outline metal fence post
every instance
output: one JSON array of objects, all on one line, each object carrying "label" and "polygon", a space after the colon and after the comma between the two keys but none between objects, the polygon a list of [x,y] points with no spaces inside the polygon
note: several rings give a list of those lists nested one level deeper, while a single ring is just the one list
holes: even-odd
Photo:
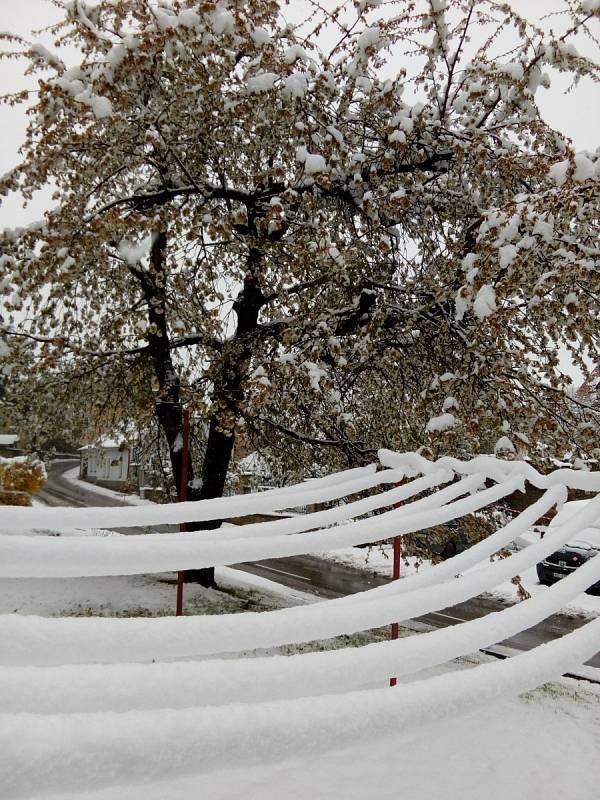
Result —
[{"label": "metal fence post", "polygon": [[[400,579],[401,547],[401,536],[395,536],[393,543],[393,569],[392,580],[396,580]],[[396,622],[391,625],[391,639],[394,640],[398,639],[399,633],[399,624]],[[390,677],[390,686],[394,686],[398,683],[396,677]],[[394,504],[394,509],[399,507],[403,504],[401,500],[400,502]],[[397,485],[398,486],[402,485],[402,481],[400,481]]]},{"label": "metal fence post", "polygon": [[[190,419],[189,410],[184,408],[182,411],[182,450],[181,479],[179,497],[179,502],[185,502],[187,497],[189,449]],[[185,571],[179,571],[177,578],[176,616],[183,616],[183,591],[185,576]],[[187,530],[186,523],[180,523],[180,531],[183,532]]]}]

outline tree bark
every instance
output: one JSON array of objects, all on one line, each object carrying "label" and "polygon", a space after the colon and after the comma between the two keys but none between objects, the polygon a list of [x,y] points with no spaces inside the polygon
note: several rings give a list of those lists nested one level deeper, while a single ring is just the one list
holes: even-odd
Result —
[{"label": "tree bark", "polygon": [[[223,346],[221,366],[215,379],[212,399],[214,411],[210,419],[208,439],[202,469],[202,482],[199,499],[210,499],[222,496],[235,445],[235,427],[240,417],[244,398],[243,384],[252,358],[252,334],[257,328],[260,311],[267,301],[259,285],[257,275],[263,255],[257,248],[251,247],[248,254],[243,288],[233,304],[237,317],[235,336]],[[208,521],[203,527],[214,529],[220,527],[223,519]]]},{"label": "tree bark", "polygon": [[[148,349],[158,384],[158,392],[155,402],[155,411],[161,428],[167,440],[172,474],[178,496],[181,496],[182,460],[183,412],[180,394],[180,380],[173,364],[168,334],[166,308],[166,288],[167,278],[166,255],[167,238],[165,232],[158,232],[153,240],[150,257],[151,268],[149,272],[132,266],[132,271],[139,281],[148,307],[149,330],[148,335]],[[207,587],[215,587],[214,568],[186,571],[186,580],[198,582]],[[193,522],[187,524],[187,530],[191,531],[214,527],[219,527],[205,522]],[[187,494],[189,500],[203,499],[200,490],[189,487]],[[193,464],[189,451],[187,468],[188,484],[194,480]]]},{"label": "tree bark", "polygon": [[[252,355],[252,333],[256,330],[260,311],[266,301],[258,281],[258,274],[263,255],[258,248],[251,247],[248,252],[244,285],[233,306],[237,316],[235,336],[223,346],[222,359],[215,381],[212,400],[214,410],[210,420],[208,437],[202,469],[201,488],[190,488],[187,494],[190,501],[222,497],[235,443],[235,426],[240,417],[244,395],[242,387]],[[181,387],[179,377],[173,363],[167,324],[166,289],[168,277],[166,259],[167,237],[165,231],[155,234],[150,253],[150,270],[146,271],[136,266],[130,266],[130,270],[140,283],[148,309],[148,354],[151,359],[159,388],[155,403],[155,409],[159,424],[167,439],[173,479],[179,495],[181,491],[183,414],[180,393]],[[216,587],[213,568],[186,571],[186,581],[198,582],[207,587]],[[187,530],[214,529],[221,527],[223,519],[188,523]],[[194,479],[192,459],[188,454],[188,484]]]}]

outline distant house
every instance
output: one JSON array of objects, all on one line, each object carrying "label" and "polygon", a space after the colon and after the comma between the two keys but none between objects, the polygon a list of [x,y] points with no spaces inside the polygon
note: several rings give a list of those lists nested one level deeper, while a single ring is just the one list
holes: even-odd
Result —
[{"label": "distant house", "polygon": [[0,455],[9,457],[20,454],[21,451],[17,448],[17,443],[19,439],[18,435],[14,434],[0,434]]},{"label": "distant house", "polygon": [[600,366],[597,366],[589,378],[579,387],[575,393],[575,399],[585,404],[594,408],[600,408]]},{"label": "distant house", "polygon": [[110,439],[103,439],[96,443],[79,448],[80,458],[80,477],[96,483],[107,485],[112,488],[122,488],[128,483],[131,459],[130,446],[125,442],[120,443]]},{"label": "distant house", "polygon": [[240,489],[243,493],[256,491],[266,487],[271,488],[272,484],[272,480],[270,468],[264,458],[254,451],[239,460],[237,464],[237,468],[239,479]]}]

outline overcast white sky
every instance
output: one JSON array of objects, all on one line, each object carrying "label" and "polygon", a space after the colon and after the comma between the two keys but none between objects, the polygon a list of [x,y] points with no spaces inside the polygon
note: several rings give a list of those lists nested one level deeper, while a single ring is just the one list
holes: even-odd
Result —
[{"label": "overcast white sky", "polygon": [[[543,115],[551,125],[567,134],[573,141],[576,148],[594,150],[600,145],[600,89],[589,80],[582,82],[565,95],[568,82],[558,74],[553,73],[551,89],[545,91],[540,89],[536,97]],[[41,41],[51,46],[51,39],[46,35],[34,36],[31,31],[51,24],[61,17],[58,11],[48,0],[0,0],[0,30],[14,32],[34,41]],[[0,173],[7,171],[17,162],[17,150],[24,137],[26,118],[21,108],[15,109],[0,105],[0,127],[3,145],[0,149]],[[0,209],[0,227],[11,227],[40,218],[49,201],[49,192],[43,191],[38,193],[26,210],[18,197],[4,198]],[[556,18],[540,22],[540,18],[563,7],[561,0],[511,0],[511,5],[520,13],[545,27],[556,26],[556,30],[562,30],[562,23]],[[24,77],[22,64],[11,61],[0,61],[0,93],[15,91],[35,84],[35,79]],[[296,21],[303,19],[307,5],[303,0],[292,0],[284,9],[286,19]],[[586,39],[581,38],[576,41],[579,52],[598,60],[600,56],[595,45]],[[334,7],[338,0],[322,0],[324,7]],[[595,35],[600,36],[600,24],[594,19]],[[574,377],[579,378],[575,370]]]}]

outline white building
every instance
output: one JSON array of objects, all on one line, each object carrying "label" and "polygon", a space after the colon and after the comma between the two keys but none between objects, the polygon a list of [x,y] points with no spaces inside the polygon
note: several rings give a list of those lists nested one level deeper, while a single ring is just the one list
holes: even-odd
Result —
[{"label": "white building", "polygon": [[80,456],[80,477],[89,479],[98,482],[107,482],[124,484],[128,481],[131,457],[129,445],[125,442],[121,443],[108,439],[103,439],[97,443],[79,448]]},{"label": "white building", "polygon": [[11,455],[15,455],[17,448],[17,444],[19,437],[15,434],[0,434],[0,454]]}]

